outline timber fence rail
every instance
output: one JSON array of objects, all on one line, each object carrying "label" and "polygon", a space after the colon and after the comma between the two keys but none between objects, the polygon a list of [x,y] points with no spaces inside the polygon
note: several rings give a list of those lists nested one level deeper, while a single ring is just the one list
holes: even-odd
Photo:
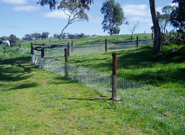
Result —
[{"label": "timber fence rail", "polygon": [[44,55],[44,56],[49,57],[55,58],[57,57],[61,57],[64,52],[64,48],[66,47],[69,48],[69,53],[67,54],[70,54],[70,52],[73,52],[73,41],[69,42],[55,43],[48,44],[42,43],[44,44],[35,44],[31,43],[31,54],[34,55],[34,54],[37,55],[41,55],[40,52],[45,54]]}]

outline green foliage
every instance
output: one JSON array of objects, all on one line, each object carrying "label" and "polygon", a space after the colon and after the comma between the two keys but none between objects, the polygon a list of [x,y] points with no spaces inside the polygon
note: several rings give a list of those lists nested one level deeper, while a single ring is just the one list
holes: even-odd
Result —
[{"label": "green foliage", "polygon": [[33,40],[33,35],[31,34],[27,34],[21,39],[23,40],[27,40],[28,41]]},{"label": "green foliage", "polygon": [[11,34],[9,38],[10,38],[10,43],[17,43],[19,41],[19,37],[18,39],[15,35]]},{"label": "green foliage", "polygon": [[173,3],[177,3],[178,5],[175,9],[171,14],[171,16],[170,20],[173,26],[182,30],[184,30],[185,28],[185,15],[184,17],[185,11],[185,1],[183,0],[173,0]]},{"label": "green foliage", "polygon": [[[58,0],[40,0],[36,3],[39,4],[42,6],[49,5],[50,9],[55,9],[58,2],[56,1]],[[93,2],[93,0],[62,0],[65,1],[71,1],[77,3],[86,5],[84,4],[92,4]]]},{"label": "green foliage", "polygon": [[62,9],[64,12],[68,17],[68,21],[65,27],[62,29],[60,37],[61,38],[65,29],[71,24],[75,23],[73,22],[81,21],[85,20],[88,21],[88,16],[85,12],[85,10],[90,10],[89,4],[83,4],[76,2],[72,1],[74,0],[69,0],[67,1],[61,1],[59,7],[58,5],[58,9]]},{"label": "green foliage", "polygon": [[34,38],[36,40],[40,38],[41,38],[41,34],[39,33],[33,33],[31,34],[32,38],[29,38],[29,35],[25,35],[27,41],[28,40]]},{"label": "green foliage", "polygon": [[109,0],[105,2],[104,2],[102,7],[100,11],[101,11],[102,14],[104,14],[104,19],[102,23],[103,27],[101,28],[105,31],[103,32],[108,31],[109,34],[111,35],[115,34],[119,34],[120,30],[119,26],[122,25],[124,18],[125,20],[124,15],[124,13],[119,3],[115,3],[115,0]]},{"label": "green foliage", "polygon": [[47,39],[49,34],[49,32],[43,32],[41,36],[43,40],[44,39]]},{"label": "green foliage", "polygon": [[14,44],[18,42],[20,41],[18,40],[21,40],[14,35],[12,34],[8,37],[4,36],[0,38],[0,42],[2,40],[9,40],[10,42],[10,43]]},{"label": "green foliage", "polygon": [[166,28],[167,26],[170,22],[170,15],[174,9],[174,7],[170,5],[166,5],[168,6],[164,6],[162,9],[163,14],[160,14],[160,12],[157,12],[157,16],[158,18],[161,31],[161,32],[165,33],[166,32]]},{"label": "green foliage", "polygon": [[183,32],[176,32],[172,33],[163,33],[161,37],[162,37],[161,40],[162,38],[162,43],[163,45],[167,45],[174,44],[181,45],[185,44],[185,33]]}]

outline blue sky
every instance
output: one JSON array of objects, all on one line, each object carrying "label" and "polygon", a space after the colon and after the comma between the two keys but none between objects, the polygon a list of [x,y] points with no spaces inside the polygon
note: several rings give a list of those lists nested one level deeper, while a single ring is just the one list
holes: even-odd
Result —
[{"label": "blue sky", "polygon": [[[37,32],[40,33],[44,32],[48,32],[51,34],[48,36],[53,36],[53,34],[60,34],[62,29],[67,23],[67,18],[61,10],[56,10],[50,11],[49,6],[42,7],[35,3],[39,0],[0,0],[0,37],[5,36],[9,36],[13,34],[20,38],[24,37],[25,34],[29,34]],[[123,24],[119,27],[121,28],[120,34],[129,34],[131,33],[129,29],[138,21],[140,22],[138,26],[135,31],[135,33],[144,33],[144,31],[147,33],[151,33],[151,27],[152,23],[149,6],[149,0],[114,0],[119,3],[123,9],[126,19],[129,23],[130,27]],[[100,11],[103,2],[107,0],[94,0],[94,4],[91,7],[90,11],[85,12],[89,15],[89,20],[87,23],[86,21],[80,22],[76,22],[68,27],[65,31],[72,34],[77,33],[84,33],[87,35],[94,35],[92,34],[101,35],[108,35],[108,33],[103,31],[102,27],[103,15]],[[172,3],[172,0],[156,0],[156,9],[160,12],[161,8]]]}]

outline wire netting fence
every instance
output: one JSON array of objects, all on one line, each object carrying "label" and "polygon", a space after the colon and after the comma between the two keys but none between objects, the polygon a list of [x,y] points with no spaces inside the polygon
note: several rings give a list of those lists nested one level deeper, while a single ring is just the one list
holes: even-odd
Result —
[{"label": "wire netting fence", "polygon": [[[113,76],[110,74],[102,72],[92,69],[80,66],[73,64],[55,60],[47,58],[42,59],[40,56],[34,55],[32,57],[32,62],[46,70],[65,76],[65,65],[68,65],[68,77],[95,90],[110,97],[112,96],[112,83],[113,79],[117,79],[117,94],[116,99],[120,101],[124,104],[134,109],[139,113],[138,117],[142,117],[142,115],[146,115],[150,117],[155,121],[159,122],[166,127],[173,129],[172,134],[181,134],[185,133],[185,123],[184,119],[185,115],[185,97],[169,92],[160,89],[149,85],[147,85],[117,76]],[[85,49],[92,51],[94,47],[94,50],[98,49],[94,46],[92,47],[86,46],[85,48],[76,48],[76,52],[80,52]],[[61,47],[59,52],[64,56],[63,47]],[[49,52],[53,52],[57,53],[57,49],[52,48]],[[104,51],[104,47],[102,47],[102,51]],[[50,53],[47,54],[47,50],[46,53],[48,56]],[[75,47],[74,50],[75,52]],[[43,67],[42,65],[43,62]]]},{"label": "wire netting fence", "polygon": [[[105,52],[105,44],[104,42],[106,41],[100,41],[102,42],[95,44],[97,45],[90,45],[74,46],[73,49],[73,53],[70,54],[72,55],[78,55],[86,53],[88,54],[92,53],[96,53]],[[109,40],[107,44],[107,49],[108,51],[117,50],[123,49],[134,48],[136,47],[136,41],[132,41],[132,42],[130,41],[117,43],[111,42],[109,44]],[[149,44],[153,43],[153,40],[144,40],[146,41],[141,41],[137,42],[139,43],[139,46],[145,46]]]},{"label": "wire netting fence", "polygon": [[[105,41],[99,41],[95,44],[80,45],[74,46],[70,46],[70,55],[80,55],[91,54],[105,52]],[[110,42],[110,44],[108,40],[107,47],[107,49],[108,51],[124,49],[133,48],[137,47],[136,41],[125,41],[118,43]],[[68,47],[67,45],[63,45],[63,46],[54,47],[50,48],[45,48],[45,57],[50,58],[56,58],[63,57],[64,51],[64,49]],[[145,46],[152,45],[153,41],[154,40],[141,40],[138,42],[138,46]],[[40,52],[38,51],[34,51],[34,54],[38,56],[40,56]]]},{"label": "wire netting fence", "polygon": [[21,43],[10,43],[10,47],[16,47],[21,48]]}]

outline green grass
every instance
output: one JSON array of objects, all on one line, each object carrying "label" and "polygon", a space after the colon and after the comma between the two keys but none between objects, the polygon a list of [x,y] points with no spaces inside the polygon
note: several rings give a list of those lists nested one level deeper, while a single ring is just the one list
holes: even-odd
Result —
[{"label": "green grass", "polygon": [[[105,43],[105,39],[109,40],[108,41],[108,43],[112,43],[116,44],[125,42],[126,41],[130,41],[131,39],[131,35],[127,34],[129,35],[124,35],[108,36],[103,36],[87,38],[75,39],[64,39],[63,41],[63,39],[59,41],[59,39],[46,39],[30,41],[24,41],[20,42],[21,44],[21,48],[30,48],[31,44],[31,41],[34,45],[34,43],[41,44],[45,43],[46,44],[52,43],[65,42],[69,42],[73,41],[74,42],[74,46],[79,45],[87,45],[85,44],[92,45],[103,44]],[[147,40],[151,39],[151,34],[133,34],[132,37],[133,41],[136,41],[137,36],[139,36],[139,40]],[[17,45],[16,47],[18,47]]]},{"label": "green grass", "polygon": [[[108,100],[108,97],[101,97],[102,94],[85,86],[56,74],[40,69],[31,63],[30,53],[25,49],[12,49],[0,47],[0,120],[0,134],[76,134],[158,134],[184,134],[184,125],[185,119],[184,114],[180,115],[176,112],[172,114],[166,114],[165,118],[169,119],[173,122],[174,114],[182,120],[178,123],[174,123],[175,126],[167,124],[161,120],[143,113],[126,104]],[[152,86],[151,93],[154,88],[162,91],[174,93],[178,95],[184,95],[184,70],[185,66],[184,55],[184,46],[178,46],[179,49],[176,56],[170,56],[169,49],[177,46],[173,46],[164,46],[163,50],[165,50],[160,56],[152,55],[152,47],[141,47],[134,49],[116,51],[118,54],[118,76],[144,83]],[[69,56],[69,62],[101,71],[106,72],[111,74],[112,55],[113,51],[106,53],[98,53],[89,55]],[[77,45],[81,45],[91,40],[99,40],[98,38],[82,39],[76,40]],[[25,43],[23,48],[30,47],[30,42]],[[118,36],[116,36],[109,39],[117,41]],[[141,93],[144,99],[146,94]],[[58,58],[58,60],[64,60],[64,58]],[[42,43],[46,41],[39,41]],[[182,127],[176,127],[176,125],[180,126]]]},{"label": "green grass", "polygon": [[131,109],[125,110],[127,108],[120,104],[108,100],[108,98],[101,98],[99,93],[80,84],[69,79],[66,79],[58,75],[39,69],[31,64],[29,55],[23,57],[13,58],[5,58],[1,59],[0,64],[1,73],[0,86],[0,133],[3,134],[101,134],[127,134],[131,133],[136,134],[144,132],[137,125],[133,125],[133,121],[127,122],[128,117],[125,111],[129,111]]},{"label": "green grass", "polygon": [[[164,52],[160,54],[162,55],[157,56],[152,54],[152,46],[147,46],[131,49],[127,49],[118,51],[109,51],[108,53],[99,53],[88,55],[71,55],[69,58],[69,63],[73,63],[77,65],[83,66],[94,69],[111,74],[112,72],[112,54],[113,52],[117,52],[118,54],[118,76],[128,79],[136,81],[142,83],[152,85],[157,87],[167,89],[165,90],[170,91],[180,95],[185,95],[184,87],[185,77],[184,79],[185,74],[184,69],[185,71],[185,58],[184,51],[185,53],[185,48],[182,44],[182,46],[178,46],[172,45],[174,46],[163,46],[163,48]],[[169,50],[174,47],[178,48],[176,56],[171,55]],[[58,59],[64,61],[64,58],[60,58]]]}]

